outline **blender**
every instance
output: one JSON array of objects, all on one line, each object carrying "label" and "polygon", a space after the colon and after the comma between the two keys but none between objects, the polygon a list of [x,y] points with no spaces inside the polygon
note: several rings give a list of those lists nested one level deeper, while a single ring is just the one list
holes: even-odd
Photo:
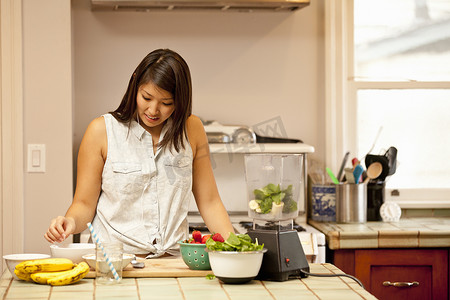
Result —
[{"label": "blender", "polygon": [[302,154],[246,154],[245,159],[245,171],[248,200],[248,215],[253,221],[253,228],[248,230],[249,236],[260,244],[264,243],[264,248],[268,249],[264,256],[258,279],[263,280],[285,281],[293,277],[308,277],[301,271],[309,272],[309,266],[300,241],[297,231],[293,229],[294,220],[298,215],[298,205],[300,194],[300,186],[302,182]]}]

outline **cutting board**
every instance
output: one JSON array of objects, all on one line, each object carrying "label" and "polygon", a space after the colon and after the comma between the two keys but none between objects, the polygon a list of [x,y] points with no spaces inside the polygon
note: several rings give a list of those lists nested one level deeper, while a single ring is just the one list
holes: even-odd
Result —
[{"label": "cutting board", "polygon": [[[157,258],[153,259],[145,259],[145,267],[141,269],[133,268],[131,264],[124,268],[122,274],[122,278],[131,277],[203,277],[209,274],[213,274],[212,270],[193,270],[189,269],[187,265],[183,262],[182,258]],[[85,278],[95,278],[95,270],[91,269]]]}]

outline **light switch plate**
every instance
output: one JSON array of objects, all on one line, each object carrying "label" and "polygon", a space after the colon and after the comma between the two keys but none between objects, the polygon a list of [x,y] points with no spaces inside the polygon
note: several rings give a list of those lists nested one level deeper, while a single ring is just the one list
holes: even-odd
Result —
[{"label": "light switch plate", "polygon": [[27,170],[29,173],[36,172],[45,172],[46,160],[46,149],[45,144],[28,144],[28,157]]}]

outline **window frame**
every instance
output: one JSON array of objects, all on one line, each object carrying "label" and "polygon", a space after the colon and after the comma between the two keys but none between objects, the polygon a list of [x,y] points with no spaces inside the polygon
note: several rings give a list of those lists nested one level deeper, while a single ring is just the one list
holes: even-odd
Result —
[{"label": "window frame", "polygon": [[[357,94],[358,90],[371,89],[450,89],[450,81],[371,81],[355,80],[353,40],[353,7],[354,0],[325,0],[325,78],[326,82],[325,91],[325,113],[326,117],[325,132],[326,139],[325,146],[325,163],[334,170],[338,169],[340,163],[346,152],[357,153],[357,137],[356,126]],[[400,196],[391,196],[392,189],[385,188],[385,201],[394,201],[404,208],[450,208],[450,189],[400,189]]]}]

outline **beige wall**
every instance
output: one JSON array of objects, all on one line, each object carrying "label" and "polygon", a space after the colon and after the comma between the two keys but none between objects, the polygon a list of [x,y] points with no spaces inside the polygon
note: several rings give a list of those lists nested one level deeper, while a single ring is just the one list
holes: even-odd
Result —
[{"label": "beige wall", "polygon": [[184,56],[192,69],[194,93],[194,113],[205,119],[213,119],[228,124],[240,124],[252,126],[275,117],[281,118],[288,137],[302,139],[316,148],[315,157],[324,161],[324,88],[323,1],[312,1],[310,6],[293,13],[226,13],[194,12],[184,13],[90,12],[89,0],[74,0],[71,11],[69,0],[23,0],[24,96],[24,147],[31,143],[47,144],[47,173],[25,173],[25,238],[25,252],[48,252],[48,245],[42,237],[51,218],[64,213],[70,204],[73,192],[72,150],[76,151],[86,127],[94,117],[116,108],[125,89],[131,72],[143,57],[151,50],[162,47],[172,48]]},{"label": "beige wall", "polygon": [[[72,88],[70,0],[23,0],[23,54],[24,76],[24,162],[25,167],[24,188],[24,226],[25,230],[24,243],[24,252],[31,252],[50,253],[48,243],[42,238],[52,218],[64,213],[71,201],[73,192],[72,179]],[[28,144],[46,144],[46,173],[28,173],[26,169],[26,153]]]},{"label": "beige wall", "polygon": [[167,47],[177,51],[186,59],[191,69],[193,80],[193,112],[205,120],[217,120],[226,124],[239,124],[251,126],[280,116],[289,138],[299,138],[316,147],[316,155],[320,158],[324,157],[324,16],[323,1],[312,1],[310,6],[292,13],[231,13],[204,11],[200,12],[91,12],[88,0],[73,1],[75,82],[75,132],[74,147],[78,147],[85,129],[92,119],[117,107],[125,90],[131,73],[143,57],[153,49]]}]

